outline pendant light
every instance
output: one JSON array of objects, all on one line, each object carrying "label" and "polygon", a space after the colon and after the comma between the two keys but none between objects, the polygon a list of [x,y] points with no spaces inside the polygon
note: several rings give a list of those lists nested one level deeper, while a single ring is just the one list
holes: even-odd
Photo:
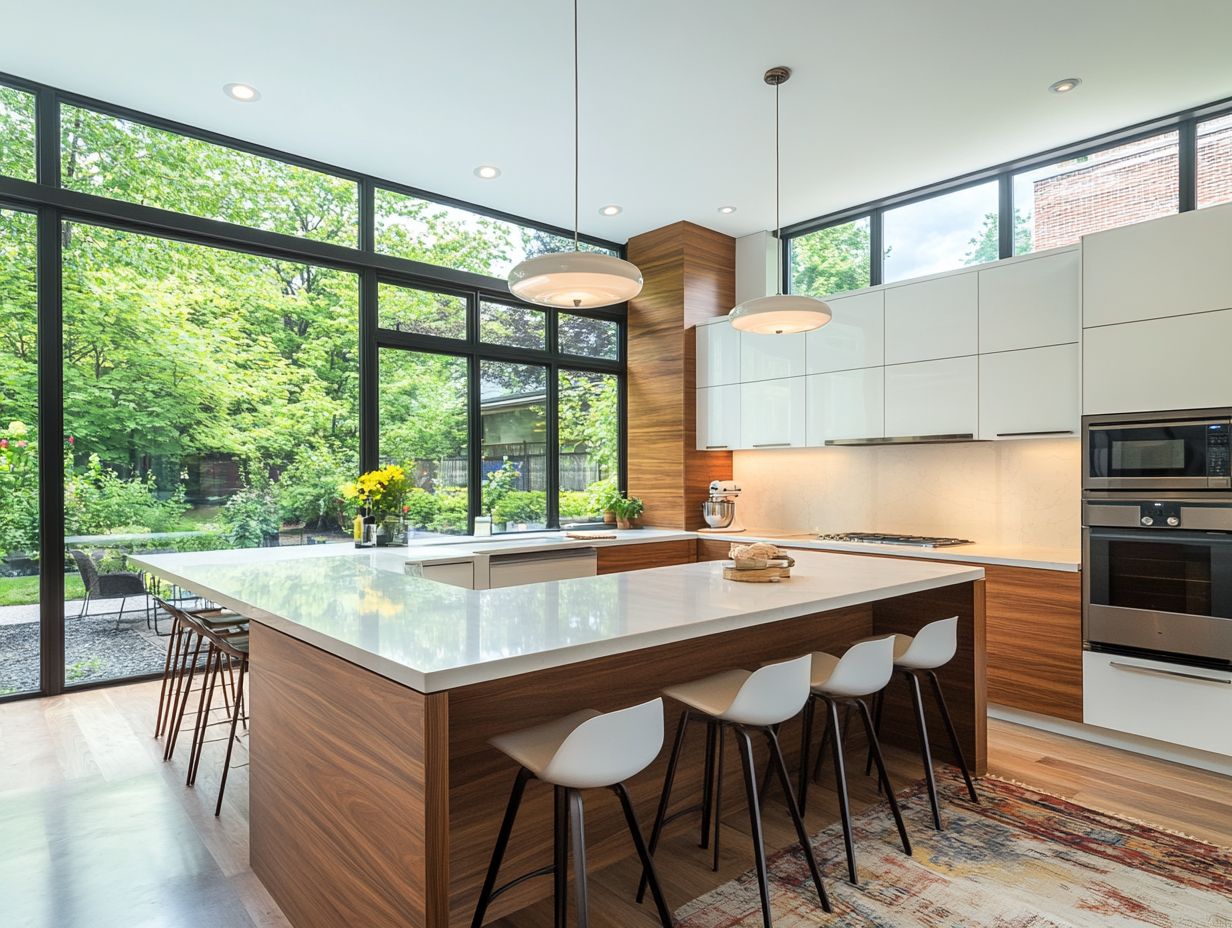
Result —
[{"label": "pendant light", "polygon": [[782,254],[780,208],[780,155],[779,87],[792,75],[789,68],[779,66],[765,72],[764,81],[775,88],[775,179],[777,259],[776,294],[749,300],[735,307],[728,314],[734,329],[759,334],[787,334],[805,332],[818,328],[830,322],[832,315],[830,307],[822,301],[809,296],[782,293]]},{"label": "pendant light", "polygon": [[573,1],[574,101],[575,158],[574,167],[574,196],[575,206],[573,250],[540,255],[524,260],[509,273],[508,281],[510,290],[517,298],[536,304],[557,307],[582,309],[602,307],[632,299],[641,291],[643,283],[641,272],[634,264],[608,254],[581,251],[579,247],[579,79],[578,56],[578,3]]}]

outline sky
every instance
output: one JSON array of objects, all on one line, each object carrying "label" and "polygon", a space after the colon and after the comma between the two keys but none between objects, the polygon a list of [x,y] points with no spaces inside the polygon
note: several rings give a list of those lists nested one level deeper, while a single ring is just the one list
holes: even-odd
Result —
[{"label": "sky", "polygon": [[890,250],[885,262],[884,280],[890,282],[959,268],[965,266],[965,256],[971,249],[970,241],[979,234],[986,214],[998,211],[998,194],[996,180],[981,185],[887,211],[884,215],[884,246]]}]

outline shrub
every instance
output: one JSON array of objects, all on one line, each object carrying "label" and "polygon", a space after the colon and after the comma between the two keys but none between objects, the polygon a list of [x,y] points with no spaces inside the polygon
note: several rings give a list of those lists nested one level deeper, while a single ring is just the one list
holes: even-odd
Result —
[{"label": "shrub", "polygon": [[0,431],[0,559],[12,552],[32,552],[38,549],[39,508],[38,497],[37,446],[24,423],[15,421]]},{"label": "shrub", "polygon": [[278,485],[278,493],[281,517],[286,522],[303,523],[308,530],[329,530],[348,523],[356,516],[357,508],[355,500],[345,500],[340,492],[341,486],[354,480],[358,469],[358,459],[350,453],[322,446],[304,448],[283,472]]},{"label": "shrub", "polygon": [[231,544],[238,548],[260,547],[269,536],[277,534],[281,526],[280,511],[276,488],[267,477],[257,475],[259,471],[249,476],[246,485],[227,502],[221,514],[220,521]]},{"label": "shrub", "polygon": [[414,488],[408,494],[405,501],[407,521],[415,528],[429,528],[437,518],[440,510],[440,502],[435,495],[420,488]]},{"label": "shrub", "polygon": [[66,535],[114,533],[118,527],[134,531],[157,532],[173,531],[184,527],[183,514],[189,507],[185,499],[183,485],[178,486],[169,498],[159,499],[156,478],[152,475],[123,479],[110,468],[104,467],[96,453],[90,456],[83,471],[79,472],[74,468],[71,449],[65,454],[65,509]]},{"label": "shrub", "polygon": [[467,530],[468,494],[466,487],[440,487],[434,497],[438,512],[428,527],[431,531],[449,534],[463,533]]},{"label": "shrub", "polygon": [[587,491],[561,491],[559,505],[559,514],[562,519],[587,517],[602,511],[591,506],[592,494]]},{"label": "shrub", "polygon": [[495,523],[530,523],[543,522],[546,517],[546,493],[542,491],[523,491],[511,490],[501,497],[491,511],[492,518]]}]

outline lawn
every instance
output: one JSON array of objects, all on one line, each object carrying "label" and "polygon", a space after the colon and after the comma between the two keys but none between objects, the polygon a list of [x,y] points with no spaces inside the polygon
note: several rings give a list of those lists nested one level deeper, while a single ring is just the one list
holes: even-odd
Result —
[{"label": "lawn", "polygon": [[[39,602],[39,585],[40,579],[38,575],[8,578],[0,578],[0,606],[30,605]],[[70,600],[84,598],[84,587],[79,576],[75,574],[65,577],[65,599]]]}]

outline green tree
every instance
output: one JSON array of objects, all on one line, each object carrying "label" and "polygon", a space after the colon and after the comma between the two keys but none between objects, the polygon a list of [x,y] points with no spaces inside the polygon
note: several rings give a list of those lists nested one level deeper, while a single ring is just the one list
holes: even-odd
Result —
[{"label": "green tree", "polygon": [[[972,265],[999,260],[999,218],[997,212],[989,212],[984,217],[980,232],[968,242],[968,250],[964,258],[964,265]],[[1024,218],[1018,209],[1014,209],[1014,255],[1030,253],[1032,244],[1032,230],[1029,216]]]},{"label": "green tree", "polygon": [[790,266],[793,292],[820,297],[870,286],[871,244],[868,220],[858,220],[826,228],[792,239],[790,243]]}]

